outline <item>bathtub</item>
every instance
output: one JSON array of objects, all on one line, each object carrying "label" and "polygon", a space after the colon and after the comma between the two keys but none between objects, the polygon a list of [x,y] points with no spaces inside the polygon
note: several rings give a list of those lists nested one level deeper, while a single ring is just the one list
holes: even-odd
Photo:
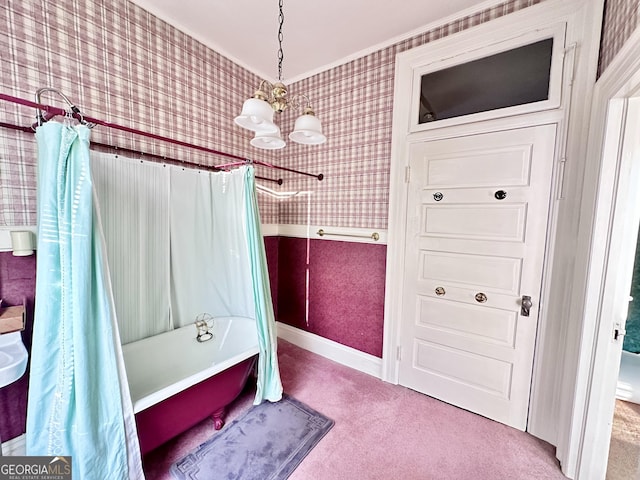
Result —
[{"label": "bathtub", "polygon": [[616,396],[619,399],[640,404],[640,354],[636,354],[623,350],[621,358],[620,369],[617,385]]},{"label": "bathtub", "polygon": [[201,343],[196,339],[198,331],[193,324],[168,332],[124,345],[123,353],[136,421],[141,451],[143,455],[210,416],[214,419],[216,430],[223,426],[224,410],[241,392],[252,369],[259,350],[256,325],[253,319],[241,317],[217,317],[209,330],[214,337]]}]

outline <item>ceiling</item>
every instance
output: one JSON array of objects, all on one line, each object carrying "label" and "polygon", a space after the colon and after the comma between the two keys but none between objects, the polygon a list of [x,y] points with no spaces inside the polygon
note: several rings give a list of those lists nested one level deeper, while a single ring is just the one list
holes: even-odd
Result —
[{"label": "ceiling", "polygon": [[[289,82],[301,79],[363,55],[425,30],[425,25],[436,24],[461,12],[471,13],[496,3],[496,0],[403,0],[396,2],[385,0],[284,0],[283,49],[284,53],[282,78]],[[131,0],[136,4],[221,54],[260,76],[270,80],[278,79],[278,0]]]}]

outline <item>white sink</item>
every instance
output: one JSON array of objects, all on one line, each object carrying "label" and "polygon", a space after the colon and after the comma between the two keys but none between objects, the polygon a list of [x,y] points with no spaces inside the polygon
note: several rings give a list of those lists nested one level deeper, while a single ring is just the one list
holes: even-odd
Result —
[{"label": "white sink", "polygon": [[27,351],[22,341],[20,331],[0,335],[0,388],[10,384],[22,377],[26,370],[28,355]]}]

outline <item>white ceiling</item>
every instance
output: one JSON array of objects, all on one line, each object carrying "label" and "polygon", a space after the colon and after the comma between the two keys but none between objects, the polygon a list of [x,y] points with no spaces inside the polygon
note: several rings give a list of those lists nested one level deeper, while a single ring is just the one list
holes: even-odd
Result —
[{"label": "white ceiling", "polygon": [[[308,76],[393,43],[412,34],[424,31],[426,26],[440,24],[442,20],[457,17],[460,12],[471,13],[498,2],[494,0],[354,0],[284,0],[283,80],[291,82]],[[262,77],[271,80],[278,78],[278,0],[131,0],[136,4],[242,66]]]}]

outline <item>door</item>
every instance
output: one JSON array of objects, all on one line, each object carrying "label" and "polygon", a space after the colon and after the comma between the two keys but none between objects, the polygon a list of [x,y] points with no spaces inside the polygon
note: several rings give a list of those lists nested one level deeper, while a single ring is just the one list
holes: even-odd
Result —
[{"label": "door", "polygon": [[[399,383],[408,387],[521,430],[526,426],[546,239],[556,130],[556,124],[413,143],[409,146],[410,168],[405,254],[405,266],[400,347]],[[531,307],[525,313],[523,296],[530,297]]]}]

